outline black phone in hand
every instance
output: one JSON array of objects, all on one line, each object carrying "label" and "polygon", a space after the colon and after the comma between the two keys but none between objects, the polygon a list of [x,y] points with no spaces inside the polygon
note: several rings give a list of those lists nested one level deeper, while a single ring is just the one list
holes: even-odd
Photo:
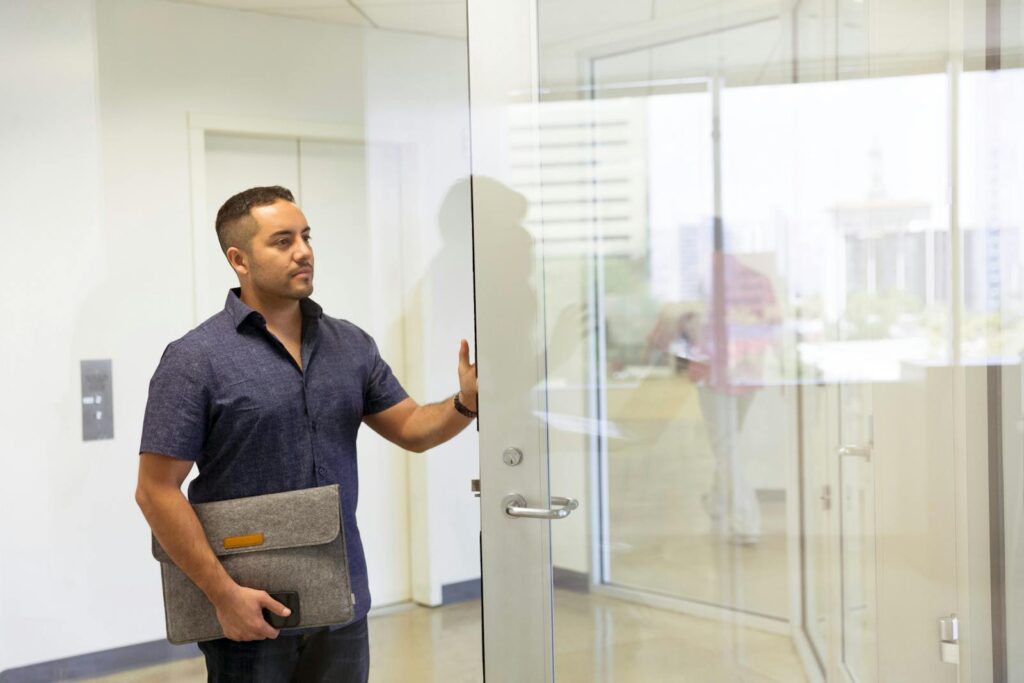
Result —
[{"label": "black phone in hand", "polygon": [[264,607],[262,611],[264,619],[272,626],[276,629],[291,628],[298,626],[301,620],[299,597],[296,592],[272,592],[268,594],[278,602],[289,608],[291,612],[287,618],[274,613]]}]

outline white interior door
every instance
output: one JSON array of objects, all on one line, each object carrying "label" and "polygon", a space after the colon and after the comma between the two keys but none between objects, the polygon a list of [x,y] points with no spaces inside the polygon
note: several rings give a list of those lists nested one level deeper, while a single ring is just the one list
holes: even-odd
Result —
[{"label": "white interior door", "polygon": [[196,239],[194,243],[196,324],[221,310],[228,289],[238,286],[237,278],[223,256],[214,229],[217,211],[228,198],[245,189],[258,186],[281,185],[292,190],[301,206],[299,139],[237,135],[209,132],[205,136],[205,198],[203,215],[205,219],[195,232]]}]

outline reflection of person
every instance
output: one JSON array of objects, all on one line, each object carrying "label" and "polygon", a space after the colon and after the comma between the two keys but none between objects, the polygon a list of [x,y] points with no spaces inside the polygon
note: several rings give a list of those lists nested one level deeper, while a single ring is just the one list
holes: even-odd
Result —
[{"label": "reflection of person", "polygon": [[[551,380],[587,338],[591,323],[586,304],[573,301],[555,309],[552,300],[558,297],[543,294],[541,271],[537,270],[534,237],[525,226],[530,205],[526,196],[493,178],[477,175],[472,177],[472,192],[477,212],[486,212],[484,224],[489,231],[486,246],[478,244],[478,249],[486,248],[491,250],[482,256],[478,253],[477,263],[486,262],[500,273],[487,280],[501,283],[503,323],[517,326],[509,332],[510,338],[523,339],[524,343],[516,345],[515,352],[533,356],[530,364],[543,372],[545,381]],[[459,181],[450,190],[443,204],[440,217],[443,223],[451,225],[452,207],[459,207],[470,192],[469,179]],[[503,386],[505,392],[521,391],[524,398],[532,395],[533,387]],[[539,406],[524,407],[524,414],[533,414]],[[538,378],[524,376],[522,380],[533,382]],[[506,348],[505,353],[512,353],[512,348]],[[446,237],[446,245],[453,241]]]},{"label": "reflection of person", "polygon": [[[210,680],[302,680],[367,681],[369,664],[366,616],[370,603],[364,554],[356,522],[357,495],[356,434],[362,422],[401,447],[420,452],[449,440],[472,422],[477,400],[477,381],[466,340],[461,341],[458,359],[459,394],[440,403],[421,406],[408,396],[379,353],[373,339],[353,324],[328,316],[312,301],[314,262],[308,223],[288,190],[278,187],[250,188],[230,198],[219,211],[216,226],[222,248],[241,285],[227,294],[225,309],[167,347],[151,382],[143,429],[136,498],[160,545],[212,602],[226,638],[202,643]],[[355,609],[353,622],[328,628],[278,631],[262,618],[262,607],[285,617],[289,611],[265,592],[236,584],[219,562],[180,487],[194,463],[200,472],[189,488],[188,500],[197,503],[337,484],[341,490],[343,520]]]},{"label": "reflection of person", "polygon": [[708,320],[701,326],[692,312],[681,315],[669,324],[661,323],[648,335],[648,345],[674,351],[680,366],[685,366],[690,380],[696,383],[705,425],[716,464],[711,490],[703,497],[704,507],[723,533],[727,533],[735,543],[756,543],[761,533],[761,515],[755,492],[747,480],[737,442],[756,392],[764,383],[764,355],[774,343],[778,321],[774,291],[769,277],[742,263],[735,255],[719,255],[720,291],[713,299]]}]

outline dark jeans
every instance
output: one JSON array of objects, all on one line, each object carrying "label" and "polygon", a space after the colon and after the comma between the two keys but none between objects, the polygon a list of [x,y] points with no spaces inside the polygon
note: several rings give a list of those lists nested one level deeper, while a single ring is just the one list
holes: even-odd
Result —
[{"label": "dark jeans", "polygon": [[280,635],[274,640],[239,642],[223,639],[199,643],[199,647],[205,656],[209,683],[249,682],[254,683],[367,683],[369,670],[369,648],[366,617],[333,632],[323,631],[311,634],[290,636]]}]

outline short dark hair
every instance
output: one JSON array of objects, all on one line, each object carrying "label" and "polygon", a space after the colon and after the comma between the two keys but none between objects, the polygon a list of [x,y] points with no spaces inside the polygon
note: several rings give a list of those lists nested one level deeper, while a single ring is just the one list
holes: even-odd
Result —
[{"label": "short dark hair", "polygon": [[238,193],[228,199],[219,209],[215,223],[216,231],[223,253],[233,246],[242,249],[247,249],[257,227],[250,213],[252,208],[273,205],[276,201],[283,200],[294,203],[294,197],[291,191],[282,186],[253,187]]}]

